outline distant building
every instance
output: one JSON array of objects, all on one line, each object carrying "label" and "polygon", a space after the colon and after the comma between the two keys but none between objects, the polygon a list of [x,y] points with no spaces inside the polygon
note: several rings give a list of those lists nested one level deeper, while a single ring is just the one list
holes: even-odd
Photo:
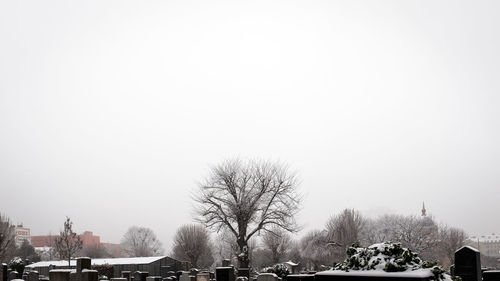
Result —
[{"label": "distant building", "polygon": [[30,228],[23,227],[23,225],[22,224],[15,226],[15,241],[17,246],[20,246],[25,240],[29,242],[31,245],[31,241]]},{"label": "distant building", "polygon": [[500,258],[500,234],[494,234],[489,235],[473,236],[468,237],[465,244],[471,246],[479,250],[481,254],[491,257]]},{"label": "distant building", "polygon": [[[53,241],[60,235],[43,235],[41,236],[31,236],[31,241],[33,246],[36,247],[44,247],[49,246],[49,247],[53,246]],[[86,231],[82,234],[78,235],[82,241],[82,245],[85,246],[93,246],[100,245],[100,237],[92,234],[94,233],[90,231]]]},{"label": "distant building", "polygon": [[[123,258],[114,258],[92,259],[91,263],[93,266],[104,265],[108,265],[113,266],[113,277],[120,277],[122,271],[128,271],[132,272],[139,271],[145,271],[149,272],[150,276],[158,276],[167,277],[167,272],[171,271],[175,272],[180,269],[180,261],[174,259],[167,256],[160,256],[156,257],[145,257]],[[60,260],[58,261],[44,261],[31,264],[25,267],[29,269],[38,271],[41,275],[49,276],[49,267],[55,269],[72,269],[76,268],[76,260],[71,260],[70,267],[67,260]]]}]

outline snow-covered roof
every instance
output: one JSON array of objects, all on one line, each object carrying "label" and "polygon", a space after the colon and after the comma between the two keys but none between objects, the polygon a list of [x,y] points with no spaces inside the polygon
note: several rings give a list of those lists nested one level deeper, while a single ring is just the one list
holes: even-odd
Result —
[{"label": "snow-covered roof", "polygon": [[284,263],[287,264],[291,266],[298,266],[298,263],[295,263],[291,261],[288,261]]},{"label": "snow-covered roof", "polygon": [[500,234],[494,234],[494,233],[490,235],[485,235],[471,236],[467,238],[470,240],[476,242],[500,242]]},{"label": "snow-covered roof", "polygon": [[[94,265],[102,265],[106,264],[111,265],[134,264],[148,264],[164,258],[168,256],[158,256],[156,257],[143,257],[121,258],[110,258],[92,259],[91,264]],[[59,260],[57,261],[43,261],[31,264],[25,267],[31,268],[42,267],[48,267],[49,265],[60,266],[68,266],[68,260]],[[76,260],[71,260],[70,266],[76,266]]]}]

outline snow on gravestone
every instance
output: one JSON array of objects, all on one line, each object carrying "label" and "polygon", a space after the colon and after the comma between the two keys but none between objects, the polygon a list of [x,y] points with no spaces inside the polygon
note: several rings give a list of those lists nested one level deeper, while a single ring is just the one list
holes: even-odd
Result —
[{"label": "snow on gravestone", "polygon": [[257,276],[257,281],[276,281],[278,280],[278,276],[276,274],[272,273],[262,273]]},{"label": "snow on gravestone", "polygon": [[235,281],[234,267],[217,267],[216,270],[216,281]]},{"label": "snow on gravestone", "polygon": [[464,246],[456,251],[455,255],[454,274],[461,277],[463,281],[482,281],[481,273],[480,252],[476,249],[472,247],[468,246]]},{"label": "snow on gravestone", "polygon": [[10,271],[8,274],[8,280],[10,281],[18,278],[18,272],[16,271]]},{"label": "snow on gravestone", "polygon": [[8,281],[8,274],[7,269],[8,271],[8,265],[5,263],[1,263],[0,266],[0,281]]}]

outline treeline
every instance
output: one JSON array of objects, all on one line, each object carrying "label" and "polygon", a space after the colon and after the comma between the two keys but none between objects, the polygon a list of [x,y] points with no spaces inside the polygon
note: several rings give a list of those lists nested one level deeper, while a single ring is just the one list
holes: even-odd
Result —
[{"label": "treeline", "polygon": [[[362,246],[369,246],[376,243],[388,241],[401,243],[403,247],[410,248],[426,260],[436,261],[446,267],[453,263],[454,252],[464,244],[467,237],[463,230],[438,223],[430,216],[385,215],[375,219],[364,217],[355,209],[346,209],[329,219],[323,228],[312,230],[297,238],[283,229],[275,227],[250,240],[248,244],[249,257],[252,268],[259,269],[287,261],[299,263],[299,268],[306,270],[321,270],[343,260],[346,256],[345,251],[348,246],[357,243]],[[212,239],[210,234],[206,228],[200,225],[185,225],[178,229],[171,255],[177,259],[190,261],[193,266],[204,268],[220,265],[223,259],[230,259],[233,264],[238,264],[237,256],[240,252],[237,243],[232,235],[223,230]]]}]

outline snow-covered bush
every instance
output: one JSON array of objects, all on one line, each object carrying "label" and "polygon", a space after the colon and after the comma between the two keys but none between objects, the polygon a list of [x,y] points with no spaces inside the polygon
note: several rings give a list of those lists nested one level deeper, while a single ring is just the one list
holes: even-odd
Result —
[{"label": "snow-covered bush", "polygon": [[341,270],[347,272],[351,270],[376,270],[388,272],[409,272],[419,270],[428,270],[433,276],[435,281],[448,280],[452,280],[442,267],[438,266],[437,263],[424,261],[409,249],[403,248],[400,243],[383,242],[385,243],[375,244],[366,248],[362,248],[355,244],[346,250],[347,257],[343,262],[334,266],[333,270]]},{"label": "snow-covered bush", "polygon": [[287,276],[290,273],[287,266],[281,263],[278,263],[271,267],[262,268],[261,273],[273,273],[282,278]]},{"label": "snow-covered bush", "polygon": [[20,274],[18,275],[22,275],[25,267],[25,261],[20,257],[15,257],[11,259],[8,265],[13,271],[16,271]]}]

